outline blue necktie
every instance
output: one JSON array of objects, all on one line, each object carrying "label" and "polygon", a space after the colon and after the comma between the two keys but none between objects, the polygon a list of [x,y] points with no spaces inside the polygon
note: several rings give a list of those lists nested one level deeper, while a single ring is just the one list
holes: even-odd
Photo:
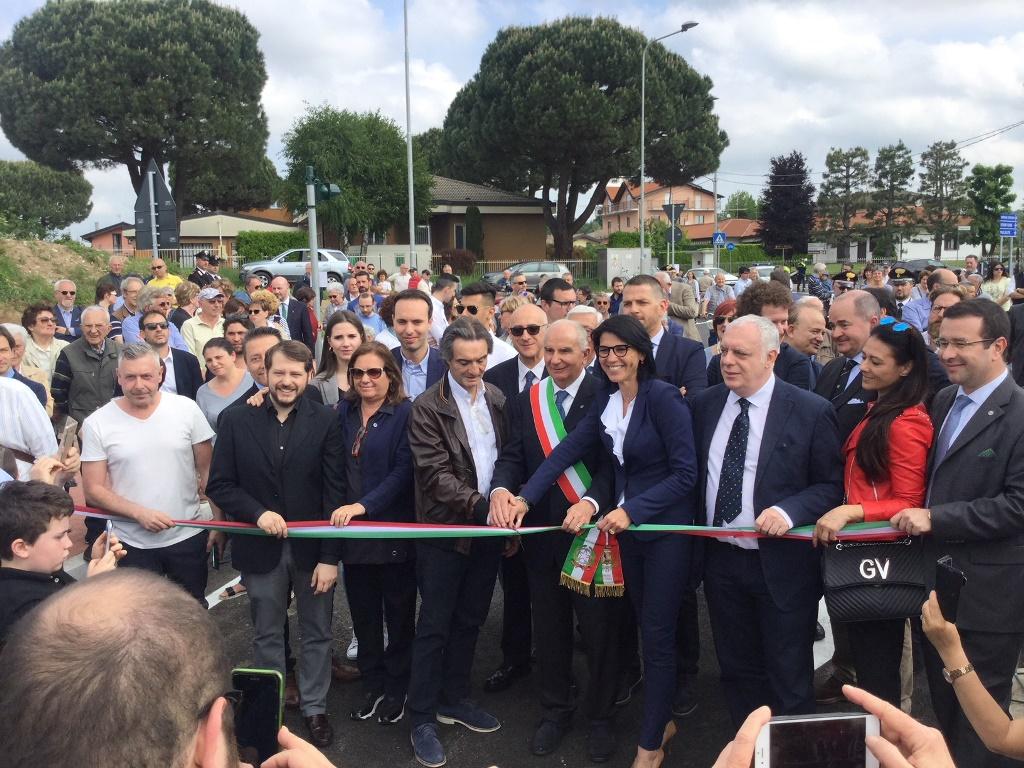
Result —
[{"label": "blue necktie", "polygon": [[936,448],[933,461],[933,468],[937,468],[947,454],[953,440],[953,436],[960,422],[963,411],[973,401],[965,394],[959,394],[956,399],[945,421],[936,444]]},{"label": "blue necktie", "polygon": [[533,371],[528,370],[524,377],[525,381],[524,386],[522,391],[527,391],[535,383],[536,377]]},{"label": "blue necktie", "polygon": [[565,417],[564,402],[569,395],[569,394],[566,390],[559,390],[554,394],[556,407],[563,421]]},{"label": "blue necktie", "polygon": [[730,432],[719,477],[713,525],[720,527],[730,523],[740,515],[742,508],[742,494],[743,478],[750,424],[748,412],[750,404],[744,397],[738,400],[741,412],[735,419]]}]

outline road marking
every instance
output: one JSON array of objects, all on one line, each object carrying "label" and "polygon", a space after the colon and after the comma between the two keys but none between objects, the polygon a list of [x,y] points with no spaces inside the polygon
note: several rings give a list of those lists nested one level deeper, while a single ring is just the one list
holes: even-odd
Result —
[{"label": "road marking", "polygon": [[213,608],[223,601],[220,597],[221,592],[228,588],[239,584],[241,580],[241,576],[239,575],[217,588],[206,596],[206,599],[209,609]]}]

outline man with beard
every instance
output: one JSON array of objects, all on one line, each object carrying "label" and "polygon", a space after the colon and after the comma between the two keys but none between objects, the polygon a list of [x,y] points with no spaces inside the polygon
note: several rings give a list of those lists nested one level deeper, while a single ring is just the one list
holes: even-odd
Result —
[{"label": "man with beard", "polygon": [[218,438],[208,491],[210,498],[232,520],[256,525],[269,536],[240,535],[233,539],[233,560],[248,590],[254,627],[253,664],[286,673],[284,625],[290,594],[294,590],[302,639],[298,675],[300,707],[313,744],[326,748],[333,740],[333,731],[326,714],[326,699],[331,679],[331,623],[340,549],[337,539],[288,539],[288,521],[307,519],[312,515],[325,520],[343,503],[345,462],[340,426],[332,410],[302,397],[313,371],[312,355],[302,342],[284,341],[268,349],[263,357],[269,395],[259,407],[232,407],[223,412],[218,423]]}]

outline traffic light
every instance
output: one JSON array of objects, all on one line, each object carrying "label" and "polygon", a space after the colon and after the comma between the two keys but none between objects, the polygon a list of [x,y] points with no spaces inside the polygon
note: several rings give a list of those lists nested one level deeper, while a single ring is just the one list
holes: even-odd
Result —
[{"label": "traffic light", "polygon": [[318,202],[324,202],[329,200],[334,197],[340,196],[341,192],[339,186],[335,184],[316,181],[316,198]]}]

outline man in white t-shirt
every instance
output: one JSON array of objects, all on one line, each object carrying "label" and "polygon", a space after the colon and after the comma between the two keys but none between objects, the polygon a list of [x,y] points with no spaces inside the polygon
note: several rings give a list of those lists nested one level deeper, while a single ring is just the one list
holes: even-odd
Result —
[{"label": "man in white t-shirt", "polygon": [[196,404],[188,398],[160,391],[161,375],[159,354],[146,344],[130,344],[120,350],[116,375],[124,396],[116,398],[90,415],[83,424],[82,474],[87,502],[116,516],[114,531],[128,551],[120,565],[139,567],[168,577],[203,603],[207,576],[207,554],[211,546],[223,547],[223,534],[174,525],[173,520],[200,520],[200,494],[204,493],[212,454],[212,429]]}]

